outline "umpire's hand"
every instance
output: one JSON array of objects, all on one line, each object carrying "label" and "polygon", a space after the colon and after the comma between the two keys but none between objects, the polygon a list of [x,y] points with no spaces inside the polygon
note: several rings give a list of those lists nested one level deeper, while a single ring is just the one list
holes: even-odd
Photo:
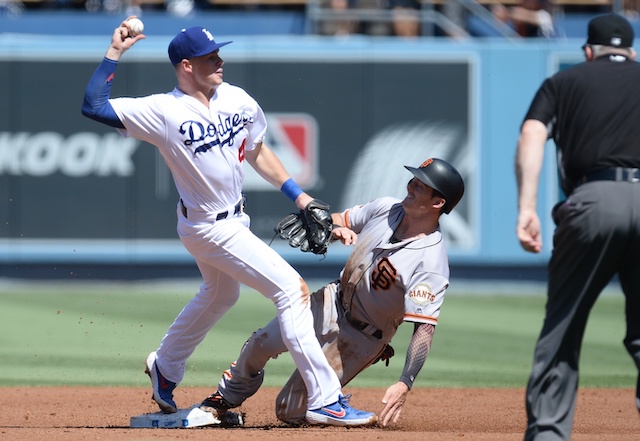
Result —
[{"label": "umpire's hand", "polygon": [[517,222],[517,236],[523,249],[529,252],[539,253],[542,249],[541,228],[539,217],[535,211],[527,209],[520,210]]}]

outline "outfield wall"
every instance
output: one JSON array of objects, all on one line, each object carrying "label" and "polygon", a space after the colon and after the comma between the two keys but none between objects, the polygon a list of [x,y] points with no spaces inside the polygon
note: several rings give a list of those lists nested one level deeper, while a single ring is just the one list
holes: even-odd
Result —
[{"label": "outfield wall", "polygon": [[[545,251],[536,256],[522,252],[515,237],[516,207],[514,157],[519,125],[536,88],[548,74],[581,60],[580,40],[554,42],[489,40],[468,42],[428,39],[409,42],[391,38],[368,39],[364,37],[335,39],[316,37],[215,35],[217,39],[235,41],[223,50],[226,81],[241,85],[261,103],[271,123],[268,142],[279,154],[290,171],[308,192],[340,209],[384,195],[403,197],[410,175],[402,165],[417,165],[432,155],[453,162],[465,178],[467,191],[459,207],[442,221],[453,265],[494,266],[543,265],[548,258],[553,228],[548,212],[558,199],[553,144],[548,147],[539,204],[543,220]],[[106,51],[110,35],[80,37],[1,34],[0,43],[0,185],[0,275],[10,276],[15,265],[60,263],[165,264],[192,262],[175,235],[176,193],[168,170],[153,146],[119,136],[115,131],[82,117],[80,110],[85,84]],[[175,77],[165,55],[170,36],[154,35],[134,47],[120,63],[112,95],[139,95],[172,89]],[[260,179],[247,167],[248,210],[254,231],[267,242],[271,241],[275,222],[294,208],[287,199]],[[335,244],[326,259],[300,253],[277,239],[271,244],[291,260],[320,266],[343,261],[348,250]]]}]

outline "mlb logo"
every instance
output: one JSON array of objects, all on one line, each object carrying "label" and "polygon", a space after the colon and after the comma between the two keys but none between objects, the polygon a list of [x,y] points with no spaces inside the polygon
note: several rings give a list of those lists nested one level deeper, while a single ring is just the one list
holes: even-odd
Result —
[{"label": "mlb logo", "polygon": [[[303,188],[313,188],[318,181],[318,124],[314,117],[305,113],[266,113],[268,127],[264,142],[267,146],[273,150],[296,183]],[[273,191],[273,187],[263,179],[250,167],[245,167],[246,174],[244,185],[245,190],[252,190]]]}]

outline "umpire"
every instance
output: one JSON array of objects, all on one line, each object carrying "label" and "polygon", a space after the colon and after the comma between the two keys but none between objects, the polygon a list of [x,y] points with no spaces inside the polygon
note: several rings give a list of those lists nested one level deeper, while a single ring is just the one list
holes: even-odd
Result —
[{"label": "umpire", "polygon": [[[640,64],[635,62],[636,52],[632,49],[634,33],[628,21],[620,15],[610,14],[593,18],[588,24],[588,38],[583,50],[587,61],[557,73],[544,81],[534,97],[521,128],[516,158],[516,175],[518,183],[518,203],[517,236],[525,251],[539,253],[542,247],[540,220],[536,211],[537,189],[546,141],[552,136],[557,148],[559,173],[567,199],[554,207],[552,214],[557,227],[553,237],[554,248],[548,266],[548,295],[545,320],[535,348],[534,361],[526,392],[527,426],[525,440],[569,440],[571,435],[579,376],[579,360],[583,336],[589,313],[600,293],[617,273],[626,299],[626,348],[640,371]],[[636,389],[636,405],[640,411],[640,383]]]}]

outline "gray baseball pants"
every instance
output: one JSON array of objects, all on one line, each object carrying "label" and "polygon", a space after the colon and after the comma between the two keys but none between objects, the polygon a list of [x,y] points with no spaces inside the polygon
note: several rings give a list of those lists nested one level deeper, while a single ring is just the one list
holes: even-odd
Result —
[{"label": "gray baseball pants", "polygon": [[[571,436],[579,378],[579,361],[583,337],[590,311],[601,292],[617,274],[626,300],[626,334],[624,344],[640,372],[640,183],[604,181],[596,181],[579,186],[553,216],[557,226],[554,236],[554,247],[549,266],[546,314],[541,332],[535,348],[533,365],[526,392],[526,406],[528,423],[524,439],[530,441],[570,440]],[[640,379],[636,391],[636,404],[640,411]]]}]

